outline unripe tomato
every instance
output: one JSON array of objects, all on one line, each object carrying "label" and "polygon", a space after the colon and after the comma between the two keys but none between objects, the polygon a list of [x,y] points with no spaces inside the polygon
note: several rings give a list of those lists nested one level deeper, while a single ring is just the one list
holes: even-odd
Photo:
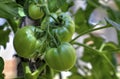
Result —
[{"label": "unripe tomato", "polygon": [[15,49],[18,55],[25,58],[30,58],[34,57],[35,53],[36,55],[37,50],[40,46],[40,41],[36,38],[35,33],[35,29],[38,29],[36,27],[32,26],[26,26],[22,28],[17,31],[14,38],[13,43]]},{"label": "unripe tomato", "polygon": [[29,17],[35,20],[42,18],[44,15],[43,9],[39,9],[41,8],[35,4],[30,4],[28,8],[28,11]]},{"label": "unripe tomato", "polygon": [[74,22],[70,16],[65,13],[61,13],[57,15],[59,16],[56,18],[60,21],[60,25],[59,22],[57,26],[56,24],[56,28],[53,28],[52,32],[56,34],[57,35],[58,35],[59,40],[62,42],[69,42],[71,40],[73,33],[74,35],[75,30],[75,26]]},{"label": "unripe tomato", "polygon": [[59,42],[69,42],[71,40],[73,33],[74,35],[75,30],[75,26],[74,22],[70,16],[65,13],[54,14],[53,12],[52,16],[54,17],[46,17],[43,21],[41,25],[42,25],[41,28],[44,29],[47,27],[45,26],[49,26],[51,28],[52,34],[53,34],[57,35],[59,40],[61,41]]},{"label": "unripe tomato", "polygon": [[48,50],[45,55],[45,60],[50,67],[56,70],[60,71],[64,71],[68,70],[72,68],[76,61],[76,55],[75,50],[72,46],[72,45],[66,42],[63,43],[59,46],[56,48],[52,48],[48,49]]}]

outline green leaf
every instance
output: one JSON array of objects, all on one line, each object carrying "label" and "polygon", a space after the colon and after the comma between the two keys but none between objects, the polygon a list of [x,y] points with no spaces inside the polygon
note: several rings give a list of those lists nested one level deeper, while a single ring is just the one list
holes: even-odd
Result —
[{"label": "green leaf", "polygon": [[120,51],[120,50],[119,46],[112,42],[106,42],[108,43],[104,43],[104,48],[102,49],[110,52],[113,52]]},{"label": "green leaf", "polygon": [[[12,29],[13,32],[15,33],[16,32],[19,25],[19,22],[18,24],[16,23],[17,19],[11,18],[9,19],[7,19],[7,21]],[[19,19],[18,21],[20,21]]]},{"label": "green leaf", "polygon": [[7,30],[0,29],[0,45],[3,45],[5,49],[6,45],[6,44],[9,40],[9,37],[10,29],[5,29]]},{"label": "green leaf", "polygon": [[85,31],[89,30],[90,28],[88,25],[85,13],[82,9],[79,9],[76,13],[74,17],[74,21],[76,25],[75,27],[75,31],[79,34],[80,34]]},{"label": "green leaf", "polygon": [[[92,66],[91,75],[90,77],[85,76],[85,79],[105,79],[103,78],[108,79],[106,78],[111,79],[118,79],[116,75],[115,67],[116,65],[114,55],[112,52],[113,51],[108,51],[106,48],[106,51],[101,51],[103,52],[98,51],[101,47],[103,43],[105,44],[103,39],[102,38],[91,35],[89,38],[85,39],[84,44],[77,44],[84,47],[84,54],[82,58],[81,59],[86,62],[90,62]],[[111,50],[110,46],[111,47],[115,49],[116,49],[116,45],[115,47],[114,43],[106,43],[106,47],[109,47],[109,50],[110,48]],[[85,44],[89,42],[92,41],[93,43],[92,42],[89,46]],[[100,69],[100,65],[101,67],[103,69]]]},{"label": "green leaf", "polygon": [[16,0],[17,3],[23,6],[24,6],[24,5],[26,1],[27,0]]},{"label": "green leaf", "polygon": [[67,11],[69,7],[73,4],[72,1],[73,0],[69,0],[69,4],[67,1],[68,0],[48,0],[48,7],[51,12],[55,12],[59,9],[61,9],[63,11]]},{"label": "green leaf", "polygon": [[[111,49],[116,49],[116,45],[115,47],[114,43],[104,43],[104,40],[101,38],[93,36],[90,36],[92,37],[87,39],[83,42],[86,43],[90,41],[93,41],[93,44],[84,48],[84,57],[83,55],[82,60],[86,61],[91,63],[92,67],[91,73],[92,79],[108,79],[106,78],[111,79],[118,79],[116,75],[115,66],[116,66],[115,61],[114,55],[112,51],[107,50],[109,47],[109,49],[113,48]],[[92,50],[97,50],[101,47],[103,43],[107,46],[105,48],[101,53],[100,51],[96,52],[98,51],[94,51]],[[106,51],[103,51],[105,50],[106,48]],[[101,67],[102,69],[99,68]],[[104,53],[104,57],[103,55]]]},{"label": "green leaf", "polygon": [[74,17],[75,19],[74,18],[75,24],[80,25],[84,23],[85,24],[87,19],[86,18],[84,13],[86,13],[81,9],[79,9],[76,13]]},{"label": "green leaf", "polygon": [[[94,54],[95,51],[93,51],[89,49],[89,50],[85,48],[84,55],[82,59],[85,61],[90,62],[92,66],[92,68],[91,73],[93,78],[91,79],[105,79],[103,78],[108,79],[106,78],[111,79],[118,79],[116,75],[116,73],[113,69],[111,65],[110,65],[108,61],[106,61],[106,59],[102,56],[98,54]],[[114,58],[113,59],[113,54],[110,54],[108,51],[107,54],[105,54],[108,59],[112,62],[112,61]]]},{"label": "green leaf", "polygon": [[68,79],[84,79],[84,77],[83,77],[78,74],[74,74],[70,76],[69,75]]},{"label": "green leaf", "polygon": [[13,0],[0,0],[0,3],[4,3],[13,2]]},{"label": "green leaf", "polygon": [[120,0],[114,0],[117,5],[117,6],[120,10]]},{"label": "green leaf", "polygon": [[4,61],[0,56],[0,74],[2,74],[4,67]]},{"label": "green leaf", "polygon": [[16,17],[18,16],[18,11],[17,10],[19,6],[17,3],[10,1],[11,2],[1,3],[0,4],[0,17],[4,18],[8,18],[6,19]]},{"label": "green leaf", "polygon": [[64,12],[68,11],[68,9],[72,6],[73,6],[74,3],[72,1],[68,3],[67,2],[65,3],[61,6],[61,10]]},{"label": "green leaf", "polygon": [[0,79],[4,79],[5,75],[4,74],[0,74]]}]

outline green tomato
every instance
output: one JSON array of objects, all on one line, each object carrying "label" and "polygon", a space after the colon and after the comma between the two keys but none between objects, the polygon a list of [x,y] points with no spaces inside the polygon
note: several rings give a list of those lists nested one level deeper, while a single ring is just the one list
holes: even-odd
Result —
[{"label": "green tomato", "polygon": [[41,28],[44,29],[47,27],[45,26],[49,26],[51,29],[52,34],[57,36],[61,43],[62,42],[69,42],[71,40],[73,33],[74,35],[75,30],[75,26],[74,22],[70,16],[65,13],[61,13],[57,14],[52,14],[53,17],[46,17],[42,23],[41,26],[42,24]]},{"label": "green tomato", "polygon": [[33,26],[26,26],[22,28],[17,31],[14,38],[13,43],[15,49],[18,55],[25,58],[33,58],[37,51],[37,50],[40,46],[40,41],[36,38],[35,31],[37,28]]},{"label": "green tomato", "polygon": [[74,65],[76,61],[76,55],[75,50],[72,46],[72,45],[66,42],[63,43],[56,48],[52,48],[48,49],[45,55],[45,60],[50,67],[56,70],[61,71],[65,71],[71,69]]},{"label": "green tomato", "polygon": [[35,20],[42,18],[44,16],[44,12],[43,11],[40,7],[35,4],[30,4],[28,8],[29,17]]}]

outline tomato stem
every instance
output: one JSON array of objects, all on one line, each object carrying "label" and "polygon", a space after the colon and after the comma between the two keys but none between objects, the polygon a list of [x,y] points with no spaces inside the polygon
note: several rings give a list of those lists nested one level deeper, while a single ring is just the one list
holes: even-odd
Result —
[{"label": "tomato stem", "polygon": [[53,79],[54,71],[53,69],[48,66],[46,66],[46,71],[47,79]]},{"label": "tomato stem", "polygon": [[102,52],[105,46],[105,43],[102,43],[101,47],[99,49],[100,52]]},{"label": "tomato stem", "polygon": [[99,51],[95,49],[94,49],[91,47],[81,43],[77,42],[75,42],[71,43],[79,46],[82,46],[89,49],[90,50],[91,50],[98,53],[99,55]]},{"label": "tomato stem", "polygon": [[104,53],[102,53],[100,52],[103,52],[103,50],[106,45],[107,44],[103,43],[100,48],[99,51],[101,55],[103,57],[104,57],[105,60],[110,64],[113,69],[113,71],[114,69],[115,71],[114,66],[109,59]]},{"label": "tomato stem", "polygon": [[59,46],[61,43],[61,39],[60,41],[59,37],[57,33],[54,33],[58,44]]},{"label": "tomato stem", "polygon": [[25,72],[24,71],[25,75],[27,73],[31,73],[31,70],[30,70],[28,62],[22,62],[23,68]]},{"label": "tomato stem", "polygon": [[46,65],[45,63],[36,70],[32,73],[33,78],[36,79],[38,78],[40,73],[45,69]]},{"label": "tomato stem", "polygon": [[54,75],[53,70],[53,68],[52,70],[49,66],[49,70],[48,75],[49,79],[53,79],[53,73]]},{"label": "tomato stem", "polygon": [[82,44],[78,42],[75,42],[71,44],[75,44],[81,46],[82,46],[91,50],[95,52],[94,53],[99,55],[103,57],[110,65],[114,71],[115,71],[115,70],[114,66],[108,58],[104,53],[100,53],[102,52],[102,50],[100,51],[96,49],[92,49],[94,48],[88,46],[84,44]]},{"label": "tomato stem", "polygon": [[101,55],[110,65],[113,69],[115,72],[115,67],[114,66],[109,59],[104,53],[101,53]]},{"label": "tomato stem", "polygon": [[60,24],[60,21],[54,17],[50,14],[50,18],[51,16],[57,24]]},{"label": "tomato stem", "polygon": [[99,5],[95,3],[90,0],[87,0],[88,4],[89,4],[94,7],[96,8],[100,6]]},{"label": "tomato stem", "polygon": [[83,32],[70,41],[71,44],[73,42],[81,36],[89,33],[97,30],[106,28],[111,27],[113,26],[104,26],[106,27],[101,27],[93,29],[93,28],[88,30],[84,32]]},{"label": "tomato stem", "polygon": [[[41,2],[40,7],[44,9],[43,10],[48,17],[50,14],[50,10],[49,12],[48,6],[46,0],[40,0]],[[41,4],[42,4],[42,5],[41,6]]]},{"label": "tomato stem", "polygon": [[59,79],[62,79],[62,75],[60,71],[59,74]]},{"label": "tomato stem", "polygon": [[55,44],[57,48],[58,44],[55,38],[50,32],[49,29],[50,31],[49,26],[49,24],[47,30],[49,31],[47,31],[50,36],[53,40],[53,41]]}]

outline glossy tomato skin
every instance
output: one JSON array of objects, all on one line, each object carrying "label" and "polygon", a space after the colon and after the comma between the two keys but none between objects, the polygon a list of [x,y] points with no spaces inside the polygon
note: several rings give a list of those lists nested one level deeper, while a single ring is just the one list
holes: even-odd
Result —
[{"label": "glossy tomato skin", "polygon": [[30,4],[28,8],[29,17],[35,20],[42,18],[44,15],[44,13],[42,9],[40,9],[40,7],[35,4]]},{"label": "glossy tomato skin", "polygon": [[25,58],[33,58],[37,50],[40,46],[40,44],[38,43],[40,43],[38,39],[37,41],[37,38],[35,36],[35,29],[37,29],[33,26],[26,26],[22,28],[17,31],[14,38],[13,43],[15,49],[18,55]]},{"label": "glossy tomato skin", "polygon": [[69,42],[71,40],[72,36],[75,31],[75,25],[71,17],[64,13],[60,13],[62,14],[58,14],[58,17],[60,17],[61,24],[59,25],[57,26],[59,27],[55,26],[58,27],[53,29],[53,33],[57,34],[58,37],[61,42]]},{"label": "glossy tomato skin", "polygon": [[48,65],[52,68],[59,71],[64,71],[68,70],[72,68],[76,61],[76,55],[75,50],[69,43],[65,42],[63,43],[59,46],[56,48],[51,48],[47,51],[45,55],[45,59]]},{"label": "glossy tomato skin", "polygon": [[[69,42],[71,40],[73,33],[74,35],[75,30],[75,26],[74,22],[70,16],[68,14],[64,13],[61,13],[57,14],[52,14],[52,15],[54,18],[54,19],[52,17],[46,17],[43,22],[42,25],[42,29],[43,29],[47,28],[45,27],[49,25],[52,31],[53,36],[54,35],[57,35],[58,39],[62,42]],[[58,22],[57,22],[54,20],[55,18]]]}]

